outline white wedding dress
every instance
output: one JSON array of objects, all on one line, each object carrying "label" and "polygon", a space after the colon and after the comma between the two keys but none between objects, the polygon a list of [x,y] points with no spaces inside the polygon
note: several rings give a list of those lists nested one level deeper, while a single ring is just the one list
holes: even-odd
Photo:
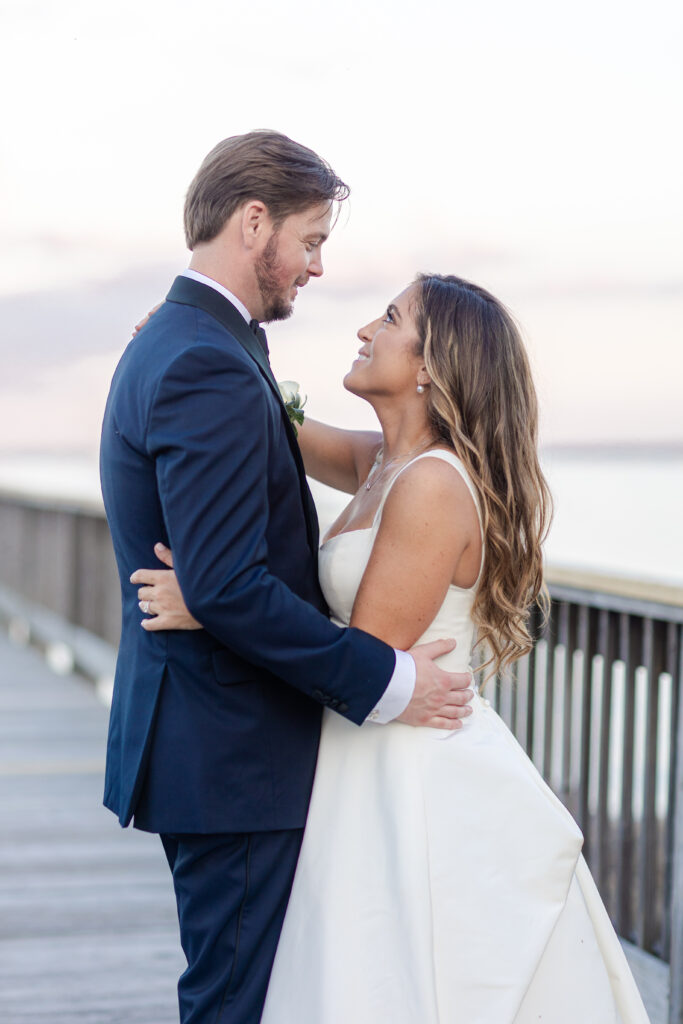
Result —
[{"label": "white wedding dress", "polygon": [[[270,983],[262,1024],[536,1024],[648,1024],[647,1016],[620,945],[581,854],[582,838],[579,828],[487,701],[477,696],[463,730],[449,732],[394,723],[354,725],[335,713],[325,712],[314,788],[301,855]],[[320,550],[320,581],[336,622],[347,625],[381,516],[381,505],[372,528],[335,535]],[[470,614],[476,586],[466,591],[451,585],[436,618],[419,642],[455,636],[458,647],[440,663],[461,672],[469,667],[473,630]],[[450,452],[437,450],[417,457],[442,457],[462,474],[476,503],[476,496],[461,462]]]}]

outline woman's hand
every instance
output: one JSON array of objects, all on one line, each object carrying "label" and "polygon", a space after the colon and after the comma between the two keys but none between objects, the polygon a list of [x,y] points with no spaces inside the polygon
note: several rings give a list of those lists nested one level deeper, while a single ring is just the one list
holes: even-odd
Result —
[{"label": "woman's hand", "polygon": [[139,322],[135,325],[133,333],[136,334],[144,327],[149,320],[163,304],[163,301],[152,308],[144,318]]},{"label": "woman's hand", "polygon": [[171,550],[159,542],[154,549],[157,558],[170,568],[162,570],[137,569],[130,578],[130,582],[137,585],[143,584],[138,591],[139,606],[143,613],[153,617],[142,619],[141,626],[147,631],[174,630],[194,630],[204,628],[192,616],[187,609],[173,567],[173,558]]}]

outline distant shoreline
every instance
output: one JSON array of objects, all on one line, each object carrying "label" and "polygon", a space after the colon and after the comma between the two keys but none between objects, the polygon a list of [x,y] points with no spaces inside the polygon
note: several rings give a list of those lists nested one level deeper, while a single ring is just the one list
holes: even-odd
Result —
[{"label": "distant shoreline", "polygon": [[558,456],[565,458],[617,459],[627,461],[646,458],[662,460],[683,457],[683,441],[665,441],[653,442],[627,441],[620,442],[559,442],[541,446],[541,456]]},{"label": "distant shoreline", "polygon": [[[582,457],[631,460],[642,458],[659,458],[663,459],[683,457],[683,440],[670,440],[642,441],[626,439],[622,441],[559,441],[542,444],[540,448],[541,456],[560,456],[564,458]],[[97,461],[98,457],[97,451],[91,448],[75,448],[56,451],[32,448],[4,448],[0,441],[0,460],[21,458],[34,459],[72,459]]]}]

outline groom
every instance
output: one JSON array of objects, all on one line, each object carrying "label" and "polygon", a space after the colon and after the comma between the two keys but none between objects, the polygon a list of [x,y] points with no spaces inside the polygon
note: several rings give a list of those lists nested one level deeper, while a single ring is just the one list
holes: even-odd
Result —
[{"label": "groom", "polygon": [[[327,706],[360,726],[368,718],[381,724],[398,717],[412,725],[459,717],[469,676],[445,674],[431,660],[452,648],[447,641],[403,654],[357,629],[340,629],[329,621],[317,577],[318,526],[297,443],[270,368],[262,322],[289,317],[298,289],[322,274],[321,247],[328,237],[334,206],[348,196],[348,188],[316,154],[276,132],[255,132],[222,141],[206,158],[189,189],[185,206],[185,232],[192,255],[190,269],[176,279],[163,306],[128,346],[114,376],[104,418],[101,453],[102,488],[122,584],[123,622],[108,740],[105,803],[124,825],[159,833],[174,879],[182,944],[189,964],[179,983],[180,1016],[184,1024],[256,1024],[259,1019],[301,843],[315,767],[322,708]],[[141,630],[135,588],[127,582],[133,569],[146,564],[156,540],[171,546],[185,603],[204,629],[190,632]]]}]

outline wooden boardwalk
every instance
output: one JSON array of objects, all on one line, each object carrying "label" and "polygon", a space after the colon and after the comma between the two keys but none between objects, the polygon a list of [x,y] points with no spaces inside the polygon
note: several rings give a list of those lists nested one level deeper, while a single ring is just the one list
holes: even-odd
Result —
[{"label": "wooden boardwalk", "polygon": [[121,829],[112,815],[101,806],[102,777],[107,711],[97,700],[93,687],[76,677],[55,675],[35,650],[12,646],[0,633],[0,1022],[7,1024],[172,1024],[178,1021],[175,984],[185,964],[179,945],[171,878],[157,837]]}]

